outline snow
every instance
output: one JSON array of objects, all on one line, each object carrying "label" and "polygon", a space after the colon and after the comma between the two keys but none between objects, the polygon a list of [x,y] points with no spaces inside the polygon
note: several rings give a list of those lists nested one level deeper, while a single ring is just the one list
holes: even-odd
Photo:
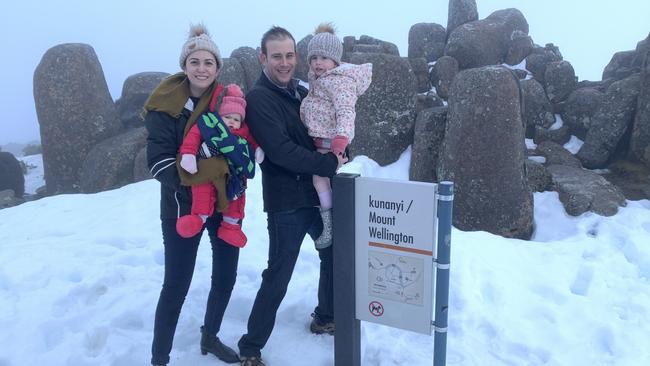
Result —
[{"label": "snow", "polygon": [[538,163],[543,164],[546,162],[546,158],[543,156],[528,156],[528,159],[534,161]]},{"label": "snow", "polygon": [[35,154],[37,155],[21,156],[16,158],[20,160],[27,166],[27,173],[25,176],[25,193],[30,194],[35,194],[37,189],[45,185],[44,180],[44,172],[42,158],[42,154]]},{"label": "snow", "polygon": [[563,125],[563,121],[560,114],[555,114],[555,121],[549,128],[549,130],[555,130],[560,129]]},{"label": "snow", "polygon": [[584,142],[575,136],[571,135],[570,139],[567,143],[563,145],[563,147],[573,154],[577,154],[580,149],[584,143]]},{"label": "snow", "polygon": [[530,139],[526,138],[525,141],[526,148],[530,150],[534,150],[537,148],[537,144],[535,144],[533,139]]},{"label": "snow", "polygon": [[532,73],[527,70],[526,67],[526,58],[524,58],[520,63],[515,65],[511,65],[506,63],[502,63],[501,65],[511,70],[522,70],[526,72],[526,76],[523,80],[528,80],[533,78]]},{"label": "snow", "polygon": [[[484,232],[452,231],[451,276],[447,365],[650,365],[650,239],[650,200],[631,201],[612,218],[589,213],[574,218],[566,214],[555,192],[535,193],[535,232],[532,241],[507,239]],[[93,194],[57,195],[0,211],[0,366],[47,365],[145,365],[149,363],[154,312],[163,277],[163,251],[159,220],[159,182],[148,180],[110,191]],[[308,329],[309,315],[316,303],[318,258],[312,242],[306,238],[286,297],[280,308],[274,332],[262,353],[269,366],[303,366],[307,357],[310,365],[333,365],[333,337],[312,335]],[[262,211],[261,183],[258,177],[249,183],[245,227],[250,242],[241,252],[237,282],[219,337],[233,347],[246,328],[246,323],[266,262],[268,245],[265,215]],[[170,365],[221,365],[216,358],[199,354],[199,336],[210,280],[210,251],[206,236],[200,248],[193,282],[180,317]],[[433,337],[362,322],[362,365],[432,365]],[[345,172],[407,180],[411,149],[406,150],[397,162],[383,168],[367,157],[359,156],[345,167]],[[28,187],[42,186],[42,172],[28,175]]]}]

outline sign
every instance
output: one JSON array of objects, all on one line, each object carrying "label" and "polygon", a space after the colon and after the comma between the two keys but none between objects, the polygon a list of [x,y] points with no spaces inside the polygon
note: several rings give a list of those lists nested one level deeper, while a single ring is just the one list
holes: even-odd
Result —
[{"label": "sign", "polygon": [[431,335],[432,298],[433,256],[436,221],[435,184],[358,177],[355,184],[355,245],[356,319],[377,323]]}]

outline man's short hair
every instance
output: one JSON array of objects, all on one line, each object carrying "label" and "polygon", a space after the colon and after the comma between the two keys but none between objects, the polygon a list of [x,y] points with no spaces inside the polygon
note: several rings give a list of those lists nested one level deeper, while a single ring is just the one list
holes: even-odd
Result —
[{"label": "man's short hair", "polygon": [[295,52],[296,43],[294,38],[289,31],[281,27],[277,26],[272,26],[268,31],[264,33],[261,42],[261,49],[263,54],[267,56],[267,51],[266,44],[268,41],[275,40],[281,40],[289,38],[293,41],[294,45],[294,50]]}]

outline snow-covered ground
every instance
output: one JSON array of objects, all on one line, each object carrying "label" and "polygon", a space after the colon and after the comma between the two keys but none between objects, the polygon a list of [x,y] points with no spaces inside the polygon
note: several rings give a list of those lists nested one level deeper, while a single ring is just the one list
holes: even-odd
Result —
[{"label": "snow-covered ground", "polygon": [[[488,233],[453,230],[447,365],[473,366],[496,365],[628,365],[650,365],[650,200],[631,202],[615,216],[603,217],[589,213],[576,217],[567,216],[555,192],[535,193],[535,233],[532,241],[505,239]],[[45,198],[0,211],[0,366],[53,365],[90,365],[132,366],[149,364],[154,311],[163,275],[163,249],[158,217],[159,184],[152,179],[102,193],[66,195]],[[318,258],[312,242],[306,239],[288,292],[278,314],[275,330],[262,354],[269,366],[333,365],[333,337],[312,335],[308,330],[309,316],[316,302]],[[241,252],[237,283],[219,336],[233,347],[246,328],[246,321],[266,263],[268,245],[265,215],[262,211],[260,178],[252,179],[248,193],[245,228],[250,242]],[[210,281],[210,251],[206,236],[200,250],[193,282],[181,315],[169,365],[222,365],[214,356],[201,356],[197,343]],[[432,364],[433,337],[368,323],[362,323],[362,364],[383,366]],[[367,176],[407,179],[410,154],[408,149],[397,163],[382,168],[366,157],[358,157],[344,169]],[[27,176],[28,188],[42,185],[42,169]]]},{"label": "snow-covered ground", "polygon": [[37,189],[45,185],[43,163],[42,158],[42,154],[35,154],[37,155],[21,156],[17,156],[17,159],[21,160],[27,167],[27,173],[25,176],[25,194],[35,194]]}]

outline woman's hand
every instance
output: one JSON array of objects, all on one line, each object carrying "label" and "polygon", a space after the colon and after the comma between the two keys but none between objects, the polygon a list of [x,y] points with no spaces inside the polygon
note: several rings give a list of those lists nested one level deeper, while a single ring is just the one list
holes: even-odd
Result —
[{"label": "woman's hand", "polygon": [[192,154],[182,154],[180,164],[181,167],[185,170],[191,174],[193,174],[197,173],[198,169],[197,168],[196,156]]}]

